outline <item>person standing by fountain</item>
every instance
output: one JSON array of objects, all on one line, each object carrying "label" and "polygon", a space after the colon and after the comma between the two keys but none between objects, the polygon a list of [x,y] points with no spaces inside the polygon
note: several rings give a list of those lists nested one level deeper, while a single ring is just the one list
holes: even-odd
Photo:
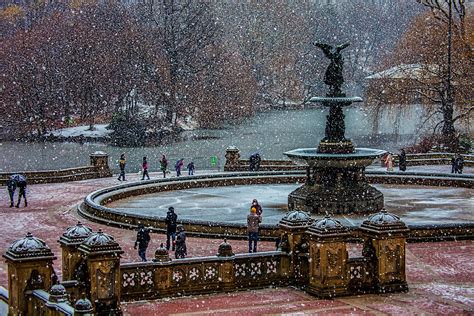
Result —
[{"label": "person standing by fountain", "polygon": [[149,230],[145,228],[143,224],[139,224],[138,227],[139,229],[137,233],[137,238],[134,245],[134,249],[137,249],[137,244],[138,246],[138,254],[140,258],[141,258],[143,262],[146,262],[146,251],[151,238],[150,237]]},{"label": "person standing by fountain", "polygon": [[385,160],[385,164],[387,169],[387,171],[393,171],[393,157],[391,153],[388,153],[386,156]]},{"label": "person standing by fountain", "polygon": [[120,157],[119,162],[120,173],[118,179],[120,181],[126,181],[125,176],[125,170],[126,162],[125,155],[123,152]]},{"label": "person standing by fountain", "polygon": [[185,258],[187,254],[186,239],[186,237],[183,225],[178,225],[177,228],[176,245],[175,257],[176,259]]},{"label": "person standing by fountain", "polygon": [[247,229],[249,241],[249,253],[256,252],[257,252],[257,244],[259,237],[259,225],[261,222],[261,216],[257,215],[257,208],[255,207],[251,207],[250,213],[247,217]]},{"label": "person standing by fountain", "polygon": [[261,216],[263,212],[263,210],[261,206],[258,202],[257,199],[254,199],[252,202],[251,208],[254,207],[256,208],[256,214],[259,216]]},{"label": "person standing by fountain", "polygon": [[188,175],[192,175],[194,174],[195,166],[193,161],[189,162],[191,163],[188,163],[187,167],[188,171]]},{"label": "person standing by fountain", "polygon": [[401,149],[401,152],[399,156],[399,170],[402,171],[406,171],[407,163],[406,158],[406,154],[404,149]]},{"label": "person standing by fountain", "polygon": [[160,169],[163,173],[163,178],[166,178],[167,166],[168,168],[168,162],[164,154],[163,153],[162,158],[160,161]]},{"label": "person standing by fountain", "polygon": [[167,234],[166,249],[169,250],[171,242],[172,242],[172,251],[176,250],[175,249],[175,243],[177,224],[177,215],[174,211],[174,207],[169,207],[165,221],[165,222],[167,226]]},{"label": "person standing by fountain", "polygon": [[149,181],[150,179],[148,171],[148,166],[147,157],[143,157],[142,168],[143,171],[142,180],[146,179],[145,178],[145,174],[147,178]]}]

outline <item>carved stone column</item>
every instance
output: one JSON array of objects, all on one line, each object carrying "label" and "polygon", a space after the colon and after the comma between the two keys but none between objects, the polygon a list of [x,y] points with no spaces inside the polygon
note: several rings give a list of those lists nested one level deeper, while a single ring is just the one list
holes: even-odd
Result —
[{"label": "carved stone column", "polygon": [[360,228],[366,239],[365,252],[369,253],[374,259],[374,278],[375,282],[374,287],[378,293],[408,291],[408,286],[406,281],[405,264],[405,253],[406,237],[409,231],[405,223],[401,221],[399,217],[393,214],[388,213],[385,209],[375,214],[369,216],[368,220],[364,221]]},{"label": "carved stone column", "polygon": [[112,174],[109,167],[108,160],[108,154],[104,152],[100,151],[97,151],[91,154],[90,155],[90,160],[91,166],[96,167],[101,177],[108,177],[112,176]]},{"label": "carved stone column", "polygon": [[309,280],[308,292],[317,296],[325,298],[349,294],[348,288],[349,280],[349,276],[347,272],[347,266],[348,254],[346,248],[346,240],[350,235],[348,228],[343,226],[340,222],[328,216],[313,223],[308,230],[310,263]]},{"label": "carved stone column", "polygon": [[308,279],[308,251],[309,245],[305,233],[308,228],[313,221],[308,213],[298,210],[290,211],[280,220],[278,225],[281,232],[280,243],[280,247],[282,251],[288,252],[290,256],[289,265],[284,271],[289,271],[288,277],[296,284],[306,286]]},{"label": "carved stone column", "polygon": [[231,146],[226,149],[226,153],[225,156],[226,160],[224,168],[224,171],[234,171],[238,170],[240,165],[239,162],[240,156],[240,152],[238,148],[234,146]]},{"label": "carved stone column", "polygon": [[75,272],[79,265],[82,259],[81,253],[78,249],[81,243],[86,239],[92,234],[92,229],[84,225],[80,221],[74,226],[68,227],[59,240],[61,246],[62,252],[62,281],[72,280],[76,279]]},{"label": "carved stone column", "polygon": [[41,289],[48,291],[52,287],[53,261],[56,258],[44,241],[33,236],[30,232],[25,237],[14,242],[3,256],[8,264],[8,269],[9,315],[29,315],[27,302],[28,300],[25,295],[34,290]]},{"label": "carved stone column", "polygon": [[219,266],[219,277],[222,281],[222,290],[231,290],[235,288],[235,277],[233,261],[234,255],[231,245],[224,239],[224,242],[219,245],[218,251],[217,255],[222,261]]},{"label": "carved stone column", "polygon": [[99,314],[105,313],[117,314],[121,314],[120,305],[120,292],[121,288],[120,271],[120,256],[123,252],[119,245],[112,236],[106,234],[99,230],[98,232],[91,235],[79,246],[79,250],[86,261],[87,265],[87,271],[89,279],[88,292],[95,311]]}]

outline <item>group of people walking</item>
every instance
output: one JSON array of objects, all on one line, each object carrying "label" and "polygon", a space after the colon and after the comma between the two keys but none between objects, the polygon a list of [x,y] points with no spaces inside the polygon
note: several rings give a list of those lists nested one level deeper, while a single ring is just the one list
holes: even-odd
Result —
[{"label": "group of people walking", "polygon": [[460,174],[464,173],[463,172],[464,163],[464,159],[460,154],[456,154],[451,158],[451,162],[452,168],[451,173]]},{"label": "group of people walking", "polygon": [[[186,235],[185,230],[183,225],[177,223],[178,216],[175,212],[174,207],[169,207],[165,218],[166,230],[166,249],[175,252],[175,259],[185,258],[187,256]],[[262,222],[262,215],[263,211],[261,206],[255,198],[252,202],[250,209],[250,213],[247,217],[248,248],[250,253],[257,252],[257,247],[259,236],[260,223]],[[138,249],[138,254],[143,262],[147,261],[146,256],[146,251],[150,242],[150,231],[143,224],[139,224],[136,240],[134,245],[134,249]]]},{"label": "group of people walking", "polygon": [[[27,185],[26,177],[23,175],[19,174],[15,174],[15,175],[10,176],[6,183],[10,201],[10,207],[14,207],[15,205],[18,209],[20,205],[22,197],[23,197],[24,203],[24,207],[27,207],[26,189]],[[15,198],[15,193],[18,188],[19,193],[18,194],[18,200],[16,204],[16,206],[14,202]]]},{"label": "group of people walking", "polygon": [[[394,159],[392,153],[388,152],[382,159],[384,160],[382,160],[387,171],[393,171],[394,169]],[[407,166],[407,162],[406,153],[404,149],[402,149],[399,156],[398,157],[398,162],[399,170],[402,171],[406,171]]]},{"label": "group of people walking", "polygon": [[[125,174],[125,169],[127,164],[124,152],[120,157],[118,161],[120,172],[118,179],[120,181],[126,181]],[[150,181],[149,170],[149,166],[148,161],[146,155],[142,161],[141,169],[142,173],[142,179],[140,180],[145,180],[145,176]],[[163,153],[161,160],[159,161],[160,165],[160,170],[163,174],[163,178],[166,178],[166,174],[169,173],[168,167],[169,163],[165,155]],[[181,171],[184,166],[184,157],[175,162],[175,169],[177,177],[181,176]],[[187,164],[188,175],[194,175],[195,167],[194,162],[192,161]]]},{"label": "group of people walking", "polygon": [[[166,248],[169,252],[170,249],[175,252],[175,259],[185,258],[187,255],[186,236],[184,226],[180,224],[177,224],[177,215],[174,211],[174,207],[169,207],[165,221],[166,225]],[[146,256],[146,251],[151,240],[150,236],[149,229],[145,228],[143,224],[138,224],[138,230],[137,235],[134,247],[136,250],[138,247],[138,254],[143,262],[147,261]]]}]

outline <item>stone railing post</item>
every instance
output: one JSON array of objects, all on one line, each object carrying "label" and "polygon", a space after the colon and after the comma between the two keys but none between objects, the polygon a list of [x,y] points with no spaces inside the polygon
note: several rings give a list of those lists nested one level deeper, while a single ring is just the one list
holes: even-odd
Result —
[{"label": "stone railing post", "polygon": [[378,293],[408,291],[408,286],[406,281],[405,266],[405,252],[406,238],[409,231],[405,223],[401,221],[399,217],[384,210],[372,215],[361,225],[360,229],[367,240],[364,247],[364,255],[372,257],[374,264],[374,287]]},{"label": "stone railing post", "polygon": [[92,234],[79,246],[79,250],[85,259],[87,264],[88,284],[87,292],[90,293],[90,299],[93,305],[95,311],[99,314],[120,314],[120,293],[121,289],[120,270],[120,255],[124,252],[112,236],[105,234],[101,230]]},{"label": "stone railing post", "polygon": [[348,228],[344,226],[338,221],[328,216],[313,223],[308,230],[309,245],[310,265],[308,292],[317,296],[325,298],[349,294],[348,288],[349,278],[347,271],[348,254],[346,248],[346,240],[350,235]]},{"label": "stone railing post", "polygon": [[231,290],[235,289],[235,277],[233,261],[234,254],[231,246],[224,238],[224,242],[219,245],[218,251],[219,252],[215,255],[223,260],[220,265],[219,272],[219,277],[222,281],[222,290]]},{"label": "stone railing post", "polygon": [[[281,232],[280,243],[279,249],[286,252],[291,256],[289,258],[288,267],[282,267],[284,271],[290,271],[288,276],[295,284],[306,285],[308,278],[308,254],[309,244],[306,238],[305,232],[313,221],[311,217],[308,213],[297,210],[289,211],[280,221],[278,225]],[[283,261],[282,264],[286,262],[287,261]]]},{"label": "stone railing post", "polygon": [[239,166],[240,152],[238,148],[234,146],[231,146],[226,149],[225,159],[226,158],[225,166],[224,167],[224,171],[234,171],[238,170]]},{"label": "stone railing post", "polygon": [[24,238],[14,241],[3,256],[8,264],[8,269],[9,315],[29,315],[34,311],[28,311],[28,300],[25,295],[37,289],[49,290],[52,286],[53,262],[56,258],[44,241],[34,237],[29,232]]},{"label": "stone railing post", "polygon": [[59,240],[61,246],[62,252],[62,280],[64,281],[73,280],[77,279],[75,273],[82,259],[81,253],[78,249],[81,243],[86,239],[92,234],[92,229],[84,225],[80,221],[74,226],[68,227]]},{"label": "stone railing post", "polygon": [[90,155],[90,160],[91,166],[95,167],[99,171],[99,175],[102,177],[107,177],[112,176],[111,170],[110,170],[108,162],[108,154],[104,152],[101,151],[97,151],[91,154]]}]

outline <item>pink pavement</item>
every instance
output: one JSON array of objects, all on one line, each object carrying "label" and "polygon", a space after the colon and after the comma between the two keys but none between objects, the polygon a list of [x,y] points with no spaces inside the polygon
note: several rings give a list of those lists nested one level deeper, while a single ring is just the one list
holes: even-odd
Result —
[{"label": "pink pavement", "polygon": [[[338,298],[333,300],[321,300],[293,288],[270,288],[259,290],[137,302],[123,304],[124,315],[167,315],[171,314],[214,315],[262,315],[266,314],[331,315],[425,315],[474,315],[474,241],[447,242],[408,244],[407,255],[407,276],[410,289],[409,293],[378,295],[368,295]],[[107,178],[55,184],[30,185],[27,192],[29,204],[27,208],[8,208],[8,196],[6,190],[1,195],[0,204],[0,250],[3,254],[13,241],[22,237],[29,232],[45,241],[58,258],[55,262],[56,272],[61,275],[60,249],[57,240],[67,227],[75,225],[79,220],[96,230],[101,229],[115,237],[125,252],[123,256],[122,262],[138,261],[138,256],[133,247],[136,233],[87,221],[79,216],[74,209],[88,193],[98,189],[118,184],[116,178]],[[216,239],[188,238],[188,257],[215,255],[221,240]],[[151,259],[154,251],[165,238],[164,234],[152,234],[152,240],[147,255]],[[0,263],[0,286],[7,288],[7,267],[3,259]],[[231,244],[236,254],[247,251],[247,242],[231,240]],[[272,242],[261,242],[258,249],[262,251],[275,249]],[[359,246],[350,250],[351,255],[361,251]]]}]

